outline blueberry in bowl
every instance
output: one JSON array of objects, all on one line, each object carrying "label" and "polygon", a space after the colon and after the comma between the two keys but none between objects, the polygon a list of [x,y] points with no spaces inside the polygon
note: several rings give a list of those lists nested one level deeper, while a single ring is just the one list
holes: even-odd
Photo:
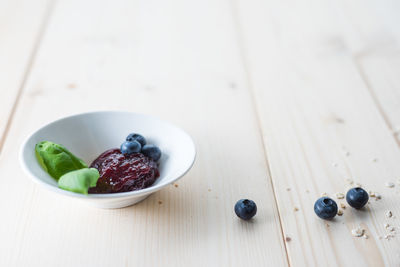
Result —
[{"label": "blueberry in bowl", "polygon": [[126,141],[121,144],[120,149],[121,153],[127,155],[134,154],[132,153],[137,153],[141,151],[142,147],[141,143],[135,140],[131,140],[133,141]]},{"label": "blueberry in bowl", "polygon": [[126,141],[132,142],[130,141],[135,141],[139,142],[142,147],[147,144],[146,138],[141,135],[137,133],[133,133],[129,134],[126,138]]},{"label": "blueberry in bowl", "polygon": [[153,145],[144,145],[141,150],[142,153],[146,156],[152,159],[157,162],[160,159],[161,155],[161,151],[157,146]]}]

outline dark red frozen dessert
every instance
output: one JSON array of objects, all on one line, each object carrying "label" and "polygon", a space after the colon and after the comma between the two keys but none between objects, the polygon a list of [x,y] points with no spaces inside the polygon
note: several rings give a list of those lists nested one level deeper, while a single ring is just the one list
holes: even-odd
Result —
[{"label": "dark red frozen dessert", "polygon": [[89,189],[89,193],[112,193],[133,191],[146,188],[152,185],[159,176],[158,166],[156,162],[141,153],[136,153],[129,155],[125,155],[121,153],[120,149],[117,148],[108,150],[101,154],[98,158],[94,160],[90,167],[99,170],[100,176],[95,187]]}]

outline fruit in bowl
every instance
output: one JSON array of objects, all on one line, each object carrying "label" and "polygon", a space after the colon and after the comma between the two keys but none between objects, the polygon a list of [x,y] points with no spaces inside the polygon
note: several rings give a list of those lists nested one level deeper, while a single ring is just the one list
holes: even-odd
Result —
[{"label": "fruit in bowl", "polygon": [[142,135],[135,133],[131,133],[122,144],[119,149],[117,148],[110,149],[104,152],[91,163],[89,168],[87,164],[62,145],[47,141],[42,141],[36,144],[35,149],[35,153],[38,161],[42,168],[58,181],[58,186],[62,189],[78,193],[86,194],[91,193],[110,193],[127,192],[146,188],[152,185],[159,176],[158,164],[157,163],[161,156],[161,151],[156,145],[146,145],[146,140]]}]

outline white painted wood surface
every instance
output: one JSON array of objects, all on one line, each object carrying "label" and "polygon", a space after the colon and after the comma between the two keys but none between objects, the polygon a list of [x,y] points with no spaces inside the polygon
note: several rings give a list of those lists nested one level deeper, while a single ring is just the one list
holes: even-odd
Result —
[{"label": "white painted wood surface", "polygon": [[[195,6],[189,3],[149,1],[134,2],[126,1],[58,1],[44,36],[10,131],[12,138],[6,144],[0,160],[1,178],[16,171],[13,181],[2,179],[1,199],[13,198],[13,205],[3,208],[4,218],[0,236],[8,241],[4,259],[6,264],[14,263],[21,266],[32,265],[40,266],[56,263],[67,266],[213,266],[256,266],[268,261],[275,266],[286,266],[287,260],[277,210],[267,169],[260,135],[235,38],[228,2],[201,1]],[[64,115],[95,109],[121,109],[154,114],[177,123],[192,134],[198,147],[198,157],[194,169],[179,183],[177,188],[173,186],[154,195],[139,205],[119,210],[100,210],[85,207],[68,199],[59,198],[30,183],[19,170],[16,148],[24,136],[43,123]],[[262,207],[253,223],[243,223],[233,214],[234,201],[250,195]]]},{"label": "white painted wood surface", "polygon": [[1,0],[0,3],[0,151],[4,142],[3,135],[10,123],[10,119],[14,111],[14,105],[19,95],[21,87],[24,87],[24,82],[36,49],[40,39],[42,27],[46,22],[47,12],[50,8],[47,0],[29,1],[30,0],[12,1]]},{"label": "white painted wood surface", "polygon": [[[1,75],[0,130],[7,129],[0,157],[0,203],[1,213],[0,266],[375,266],[400,266],[398,229],[400,225],[400,183],[393,188],[384,187],[386,182],[400,179],[400,150],[393,132],[399,124],[399,30],[396,26],[398,5],[396,1],[332,1],[225,0],[185,1],[173,0],[99,1],[58,0],[54,6],[46,1],[0,1],[1,12],[0,45],[0,70],[10,76]],[[98,210],[50,193],[29,181],[20,168],[17,158],[18,148],[24,138],[40,125],[69,114],[100,109],[120,109],[152,114],[180,125],[192,135],[198,148],[198,158],[193,170],[175,185],[157,193],[138,205],[118,210]],[[332,221],[319,220],[313,213],[313,203],[324,191],[333,197],[338,192],[346,193],[348,179],[360,183],[368,190],[379,192],[383,198],[377,202],[373,198],[365,211],[356,211],[347,206],[343,214]],[[258,205],[258,213],[254,221],[247,223],[236,218],[233,212],[234,201],[244,197],[254,199]],[[350,231],[361,224],[369,239],[353,237]],[[385,239],[387,223],[395,227],[393,239]],[[390,209],[396,218],[384,217]]]},{"label": "white painted wood surface", "polygon": [[[398,225],[398,221],[385,218],[385,212],[390,209],[395,214],[400,214],[398,190],[385,188],[385,182],[396,182],[400,173],[400,154],[397,144],[373,100],[345,43],[345,29],[337,18],[336,10],[327,3],[314,5],[303,2],[294,3],[289,10],[284,2],[254,1],[250,4],[238,0],[235,6],[243,45],[244,54],[260,117],[266,150],[282,220],[283,231],[294,238],[288,245],[289,259],[292,265],[313,266],[335,265],[342,266],[395,266],[399,264],[398,248],[400,244],[397,238],[388,241],[379,239],[387,234],[384,225],[388,223]],[[315,200],[325,191],[332,196],[337,192],[345,193],[348,179],[361,183],[366,189],[379,192],[383,195],[382,201],[372,201],[366,211],[345,210],[343,215],[326,224],[314,216],[312,206]],[[366,229],[368,239],[354,238],[350,232],[359,225]],[[299,207],[299,212],[293,212],[294,207]],[[294,11],[297,19],[292,19]],[[379,162],[372,162],[375,157]]]},{"label": "white painted wood surface", "polygon": [[[383,117],[400,145],[400,64],[400,50],[399,46],[400,38],[400,28],[396,26],[400,24],[400,3],[397,1],[385,1],[385,5],[380,5],[372,0],[368,5],[364,5],[360,8],[362,0],[355,3],[349,6],[350,10],[346,15],[350,17],[351,10],[359,10],[360,16],[353,17],[348,28],[349,36],[359,36],[356,38],[348,39],[349,46],[352,50],[354,55],[354,60],[358,67],[361,75]],[[362,31],[362,35],[355,33]]]}]

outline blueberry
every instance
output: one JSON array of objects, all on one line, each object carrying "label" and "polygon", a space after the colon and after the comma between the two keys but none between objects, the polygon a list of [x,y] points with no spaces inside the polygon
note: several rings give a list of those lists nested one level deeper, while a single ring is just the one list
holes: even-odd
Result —
[{"label": "blueberry", "polygon": [[315,202],[314,206],[314,210],[317,216],[323,219],[331,219],[336,216],[338,209],[338,207],[335,201],[328,197],[321,197]]},{"label": "blueberry", "polygon": [[126,141],[121,145],[120,149],[122,154],[128,154],[128,155],[142,151],[141,150],[141,144],[137,141]]},{"label": "blueberry", "polygon": [[146,139],[141,135],[136,133],[132,133],[127,136],[126,141],[136,141],[140,143],[142,147],[143,146],[146,145]]},{"label": "blueberry", "polygon": [[357,187],[349,190],[346,195],[346,199],[349,205],[354,208],[359,209],[360,209],[368,202],[369,198],[369,196],[367,192],[363,189],[359,187]]},{"label": "blueberry", "polygon": [[160,159],[161,155],[161,151],[157,146],[153,145],[144,145],[141,151],[145,156],[149,157],[155,161],[158,161]]},{"label": "blueberry", "polygon": [[254,201],[247,199],[240,199],[240,200],[236,202],[234,209],[237,216],[242,219],[245,220],[249,220],[255,215],[257,211],[257,207]]}]

